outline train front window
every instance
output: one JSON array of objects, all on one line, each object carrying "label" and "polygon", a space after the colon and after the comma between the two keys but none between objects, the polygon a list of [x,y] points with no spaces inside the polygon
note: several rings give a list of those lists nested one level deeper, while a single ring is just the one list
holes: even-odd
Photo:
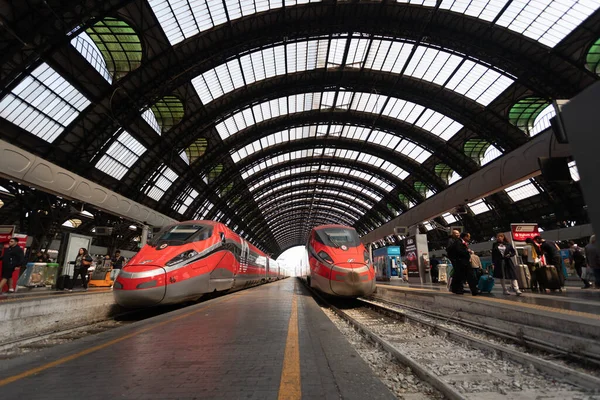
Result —
[{"label": "train front window", "polygon": [[316,237],[318,241],[328,246],[339,247],[343,245],[350,247],[354,247],[358,246],[361,242],[359,237],[356,231],[352,229],[342,228],[329,228],[316,231]]},{"label": "train front window", "polygon": [[209,225],[199,224],[184,224],[182,225],[175,225],[168,228],[157,238],[156,243],[163,243],[165,242],[171,245],[187,243],[197,241],[205,240],[212,237],[213,227]]}]

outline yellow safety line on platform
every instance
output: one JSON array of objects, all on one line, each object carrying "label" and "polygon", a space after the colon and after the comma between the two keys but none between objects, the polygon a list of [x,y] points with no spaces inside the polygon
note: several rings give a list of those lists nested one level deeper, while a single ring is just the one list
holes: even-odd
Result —
[{"label": "yellow safety line on platform", "polygon": [[[574,316],[578,316],[590,319],[600,320],[600,315],[583,312],[552,307],[508,300],[483,296],[478,296],[472,300],[480,300],[499,303],[514,306],[557,313]],[[385,285],[381,285],[380,287],[391,288],[396,291],[420,291],[448,296],[456,296],[450,293],[421,288],[401,288]],[[467,300],[470,297],[466,296]]]},{"label": "yellow safety line on platform", "polygon": [[207,309],[215,305],[224,303],[234,297],[234,296],[221,301],[207,305],[191,312],[175,317],[129,334],[105,343],[98,345],[68,356],[59,359],[43,365],[26,371],[16,375],[0,380],[0,387],[1,387],[51,368],[68,362],[97,351],[111,346],[125,340],[139,335],[143,333],[181,319],[191,316]]},{"label": "yellow safety line on platform", "polygon": [[301,399],[300,357],[299,352],[298,329],[297,300],[295,292],[292,299],[292,309],[288,327],[288,333],[286,343],[284,359],[278,397],[279,400],[294,400]]}]

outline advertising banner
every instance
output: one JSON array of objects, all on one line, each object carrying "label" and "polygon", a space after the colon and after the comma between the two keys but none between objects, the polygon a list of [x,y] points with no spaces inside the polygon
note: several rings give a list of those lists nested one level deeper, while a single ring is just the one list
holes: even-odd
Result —
[{"label": "advertising banner", "polygon": [[518,242],[524,242],[528,238],[534,239],[533,238],[539,235],[538,224],[536,223],[512,223],[511,226],[511,232],[513,241]]},{"label": "advertising banner", "polygon": [[7,247],[9,239],[12,237],[15,227],[14,225],[0,225],[0,243],[2,246],[6,245]]},{"label": "advertising banner", "polygon": [[412,278],[419,278],[419,263],[417,249],[416,238],[412,236],[407,238],[405,241],[406,261],[409,280],[412,276]]}]

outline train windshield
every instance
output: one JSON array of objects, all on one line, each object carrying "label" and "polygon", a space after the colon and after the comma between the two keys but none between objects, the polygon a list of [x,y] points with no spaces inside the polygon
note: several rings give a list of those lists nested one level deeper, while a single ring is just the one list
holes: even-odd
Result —
[{"label": "train windshield", "polygon": [[168,227],[163,231],[158,234],[156,239],[153,244],[155,246],[159,243],[166,243],[170,245],[174,245],[187,243],[209,239],[212,235],[213,227],[209,225],[199,224],[183,224],[181,225],[175,225]]},{"label": "train windshield", "polygon": [[325,228],[327,229],[316,230],[316,239],[320,242],[328,246],[339,247],[343,245],[349,247],[357,247],[361,243],[359,237],[357,233],[354,229],[344,228]]}]

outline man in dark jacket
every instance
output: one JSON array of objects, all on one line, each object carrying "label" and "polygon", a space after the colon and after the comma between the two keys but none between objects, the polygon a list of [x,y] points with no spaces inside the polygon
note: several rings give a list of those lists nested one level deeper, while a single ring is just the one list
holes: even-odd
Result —
[{"label": "man in dark jacket", "polygon": [[457,276],[457,268],[456,270],[458,264],[455,245],[457,241],[460,241],[460,232],[457,230],[452,230],[451,235],[449,239],[446,247],[446,251],[451,263],[453,268],[452,277],[451,290],[453,293],[460,294],[464,293],[463,286],[463,280],[460,280],[460,276]]},{"label": "man in dark jacket", "polygon": [[546,260],[546,264],[554,266],[557,272],[560,282],[560,286],[563,287],[566,278],[563,274],[562,262],[558,245],[552,241],[548,241],[544,239],[539,235],[534,238],[534,242],[538,243],[544,255]]},{"label": "man in dark jacket", "polygon": [[475,276],[472,274],[470,261],[471,257],[471,253],[467,246],[470,239],[470,234],[466,232],[463,232],[458,240],[456,240],[451,244],[452,252],[455,257],[455,261],[453,261],[454,272],[452,280],[452,285],[451,289],[453,293],[458,294],[464,293],[463,287],[465,280],[468,282],[471,292],[474,296],[478,294],[477,283]]},{"label": "man in dark jacket", "polygon": [[18,238],[11,238],[9,241],[9,247],[5,249],[4,253],[0,259],[3,261],[2,266],[2,278],[0,282],[0,291],[8,281],[9,293],[14,293],[12,276],[14,271],[17,267],[23,267],[25,259],[23,251],[18,245]]}]

